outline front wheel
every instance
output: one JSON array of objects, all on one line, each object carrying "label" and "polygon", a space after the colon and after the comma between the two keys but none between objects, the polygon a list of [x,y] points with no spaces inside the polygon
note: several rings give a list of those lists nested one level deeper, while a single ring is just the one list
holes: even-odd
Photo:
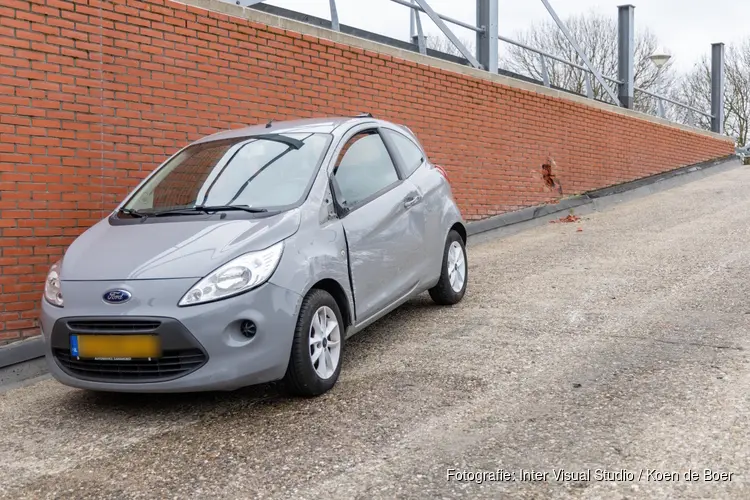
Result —
[{"label": "front wheel", "polygon": [[434,302],[440,305],[454,305],[461,301],[466,291],[468,276],[468,268],[464,241],[461,237],[455,230],[451,230],[446,241],[442,265],[440,278],[436,286],[429,290],[429,293]]},{"label": "front wheel", "polygon": [[289,365],[284,379],[288,388],[296,395],[307,397],[318,396],[328,391],[335,385],[340,373],[345,331],[345,326],[338,306],[334,298],[325,290],[313,289],[303,300],[296,326]]}]

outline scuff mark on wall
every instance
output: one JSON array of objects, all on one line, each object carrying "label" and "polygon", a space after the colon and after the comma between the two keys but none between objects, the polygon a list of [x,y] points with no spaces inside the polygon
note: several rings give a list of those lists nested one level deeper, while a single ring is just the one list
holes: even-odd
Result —
[{"label": "scuff mark on wall", "polygon": [[563,194],[561,183],[553,172],[553,167],[556,168],[556,163],[554,159],[550,156],[547,161],[547,162],[542,165],[542,177],[546,187],[548,190],[557,192],[560,196]]}]

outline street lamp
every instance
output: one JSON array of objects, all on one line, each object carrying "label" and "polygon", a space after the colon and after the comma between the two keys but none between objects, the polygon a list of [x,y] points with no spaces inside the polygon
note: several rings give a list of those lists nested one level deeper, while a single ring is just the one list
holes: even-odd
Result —
[{"label": "street lamp", "polygon": [[670,60],[672,56],[668,52],[662,48],[658,48],[649,58],[654,64],[659,70]]}]

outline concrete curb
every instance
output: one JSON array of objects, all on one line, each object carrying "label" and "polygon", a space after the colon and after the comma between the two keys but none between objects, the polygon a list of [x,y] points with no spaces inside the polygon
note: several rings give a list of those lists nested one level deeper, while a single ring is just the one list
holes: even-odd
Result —
[{"label": "concrete curb", "polygon": [[12,343],[5,346],[0,346],[0,369],[19,363],[43,356],[43,350],[44,344],[41,336],[37,336],[31,338]]},{"label": "concrete curb", "polygon": [[[635,198],[649,194],[661,191],[711,175],[742,166],[735,155],[728,156],[680,168],[633,181],[592,191],[578,196],[564,199],[558,203],[531,207],[474,222],[468,222],[467,227],[468,236],[474,237],[483,233],[491,232],[496,233],[500,230],[517,226],[523,223],[537,222],[533,224],[524,224],[523,229],[544,223],[548,220],[547,216],[558,214],[565,211],[591,204],[596,209],[611,205],[613,203],[603,203],[603,200],[628,193],[636,194]],[[635,199],[631,194],[627,199]],[[619,199],[610,201],[618,202],[623,200]]]},{"label": "concrete curb", "polygon": [[[468,224],[468,231],[471,245],[485,240],[508,236],[532,227],[542,225],[562,213],[576,207],[578,213],[600,210],[621,202],[635,199],[742,166],[742,162],[732,155],[626,183],[597,190],[575,197],[562,200],[559,203],[528,208]],[[43,358],[44,346],[43,339],[39,336],[0,347],[0,387],[17,383],[46,373],[46,365]]]},{"label": "concrete curb", "polygon": [[29,379],[46,373],[47,369],[44,357],[44,343],[41,336],[31,338],[20,341],[4,346],[0,346],[0,387],[2,387]]}]

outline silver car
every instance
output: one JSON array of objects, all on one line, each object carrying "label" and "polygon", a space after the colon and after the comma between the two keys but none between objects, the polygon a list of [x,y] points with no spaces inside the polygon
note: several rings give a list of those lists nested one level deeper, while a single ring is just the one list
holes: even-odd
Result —
[{"label": "silver car", "polygon": [[295,395],[317,396],[332,388],[339,376],[346,339],[426,290],[437,304],[452,305],[462,300],[467,286],[466,229],[443,170],[430,162],[416,137],[405,127],[364,116],[279,122],[214,134],[183,148],[148,176],[117,209],[77,238],[47,275],[42,303],[41,324],[50,371],[57,380],[70,386],[101,391],[146,392],[177,392],[232,389],[283,379]]}]

